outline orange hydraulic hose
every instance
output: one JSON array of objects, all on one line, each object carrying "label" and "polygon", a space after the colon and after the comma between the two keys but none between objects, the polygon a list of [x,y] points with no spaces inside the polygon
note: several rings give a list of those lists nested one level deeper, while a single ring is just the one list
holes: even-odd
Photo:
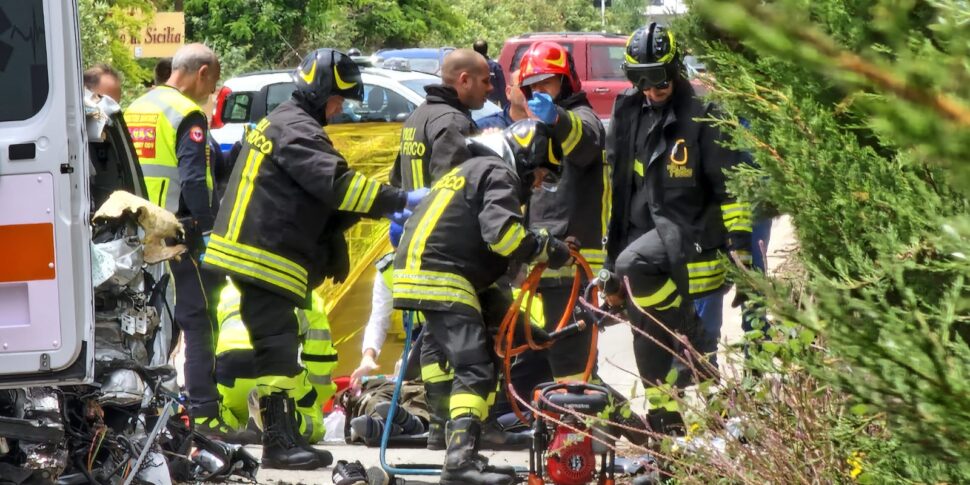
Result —
[{"label": "orange hydraulic hose", "polygon": [[[542,274],[546,268],[546,264],[538,264],[532,269],[522,285],[519,294],[507,312],[500,326],[494,346],[495,353],[502,359],[503,371],[506,381],[506,392],[513,410],[520,421],[526,423],[527,421],[516,400],[512,397],[510,389],[511,358],[528,350],[542,350],[550,347],[553,342],[537,343],[533,339],[531,322],[526,319],[524,331],[526,343],[514,348],[515,327],[521,310],[521,303],[526,297],[526,315],[531,315],[531,305]],[[569,300],[562,315],[554,331],[561,330],[569,323],[578,298],[584,274],[587,281],[591,281],[593,277],[592,271],[587,261],[577,250],[571,249],[570,252],[576,267]],[[598,332],[592,328],[590,349],[583,377],[583,382],[588,382],[594,366],[598,341]],[[594,292],[592,304],[598,305],[598,296]]]}]

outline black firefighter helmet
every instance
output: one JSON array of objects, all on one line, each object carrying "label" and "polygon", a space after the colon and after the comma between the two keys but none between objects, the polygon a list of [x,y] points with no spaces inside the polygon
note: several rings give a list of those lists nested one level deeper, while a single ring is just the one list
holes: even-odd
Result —
[{"label": "black firefighter helmet", "polygon": [[363,101],[364,88],[359,68],[350,57],[338,51],[327,48],[321,48],[307,55],[292,75],[299,95],[314,108],[322,110],[329,98],[334,95],[338,95],[348,99]]},{"label": "black firefighter helmet", "polygon": [[654,22],[648,26],[636,30],[629,38],[626,46],[625,59],[622,67],[627,77],[638,89],[642,90],[653,87],[658,88],[665,88],[679,75],[682,68],[681,57],[676,44],[676,39],[672,31],[664,25]]}]

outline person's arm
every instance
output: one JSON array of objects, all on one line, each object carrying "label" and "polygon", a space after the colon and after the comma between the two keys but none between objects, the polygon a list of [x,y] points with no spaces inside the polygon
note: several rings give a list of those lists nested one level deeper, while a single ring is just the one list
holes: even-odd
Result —
[{"label": "person's arm", "polygon": [[393,310],[393,302],[392,293],[383,279],[378,275],[375,280],[372,292],[372,307],[370,317],[365,328],[362,346],[362,357],[358,367],[351,373],[351,387],[358,390],[362,383],[362,378],[377,370],[379,366],[376,361],[385,340],[387,332],[391,322],[391,317]]},{"label": "person's arm", "polygon": [[583,107],[571,110],[566,110],[561,107],[557,106],[558,116],[557,122],[553,126],[553,132],[556,139],[560,142],[566,162],[576,166],[586,166],[602,159],[602,153],[605,143],[605,134],[603,125],[593,110]]},{"label": "person's arm", "polygon": [[467,146],[465,138],[472,135],[478,131],[476,125],[468,117],[456,115],[445,115],[433,121],[430,125],[429,133],[432,137],[431,157],[429,164],[431,180],[436,181],[445,175],[452,169],[473,156]]},{"label": "person's arm", "polygon": [[348,167],[346,160],[334,150],[322,131],[309,131],[305,129],[292,136],[286,137],[279,148],[279,159],[284,170],[307,191],[323,201],[335,205],[338,210],[357,213],[374,218],[400,211],[405,207],[407,200],[406,192],[370,179],[362,174]]},{"label": "person's arm", "polygon": [[188,231],[196,230],[201,235],[211,230],[214,220],[211,204],[211,196],[207,183],[207,175],[209,155],[209,149],[206,119],[202,113],[196,112],[185,117],[177,129],[176,148],[176,153],[181,196],[189,213],[193,227],[186,227]]},{"label": "person's arm", "polygon": [[365,327],[362,345],[362,355],[371,352],[375,358],[379,355],[386,337],[387,331],[390,326],[393,309],[393,301],[392,292],[383,279],[378,275],[375,279],[372,291],[372,302],[370,315]]}]

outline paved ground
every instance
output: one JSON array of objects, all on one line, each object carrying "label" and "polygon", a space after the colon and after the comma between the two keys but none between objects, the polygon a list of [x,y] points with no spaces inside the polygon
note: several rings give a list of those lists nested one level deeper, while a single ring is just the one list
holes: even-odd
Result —
[{"label": "paved ground", "polygon": [[[600,337],[599,354],[599,368],[601,377],[609,384],[622,392],[629,394],[636,381],[636,376],[630,373],[635,367],[629,328],[620,324],[606,330]],[[306,472],[282,470],[260,470],[258,477],[259,483],[276,484],[331,484],[331,469],[320,471]],[[780,218],[775,221],[768,253],[769,268],[775,268],[785,256],[793,241],[790,224],[787,218]],[[378,449],[337,444],[322,447],[331,451],[337,460],[359,460],[368,467],[379,465]],[[406,449],[388,451],[388,461],[392,463],[418,462],[423,463],[442,463],[444,453],[419,449]],[[721,344],[738,340],[741,334],[739,312],[728,304],[733,298],[733,292],[725,296],[724,321]],[[527,452],[488,452],[492,463],[528,466]],[[258,456],[261,450],[260,446],[251,446],[249,451]],[[643,403],[641,399],[634,402],[641,412]],[[432,478],[420,479],[427,483],[435,483]]]}]

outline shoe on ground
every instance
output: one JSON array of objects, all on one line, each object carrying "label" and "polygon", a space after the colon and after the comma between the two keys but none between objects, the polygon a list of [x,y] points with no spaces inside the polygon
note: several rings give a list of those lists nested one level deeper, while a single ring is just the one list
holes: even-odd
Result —
[{"label": "shoe on ground", "polygon": [[333,470],[332,479],[334,485],[368,485],[368,478],[367,473],[360,461],[349,462],[341,460],[336,463]]}]

